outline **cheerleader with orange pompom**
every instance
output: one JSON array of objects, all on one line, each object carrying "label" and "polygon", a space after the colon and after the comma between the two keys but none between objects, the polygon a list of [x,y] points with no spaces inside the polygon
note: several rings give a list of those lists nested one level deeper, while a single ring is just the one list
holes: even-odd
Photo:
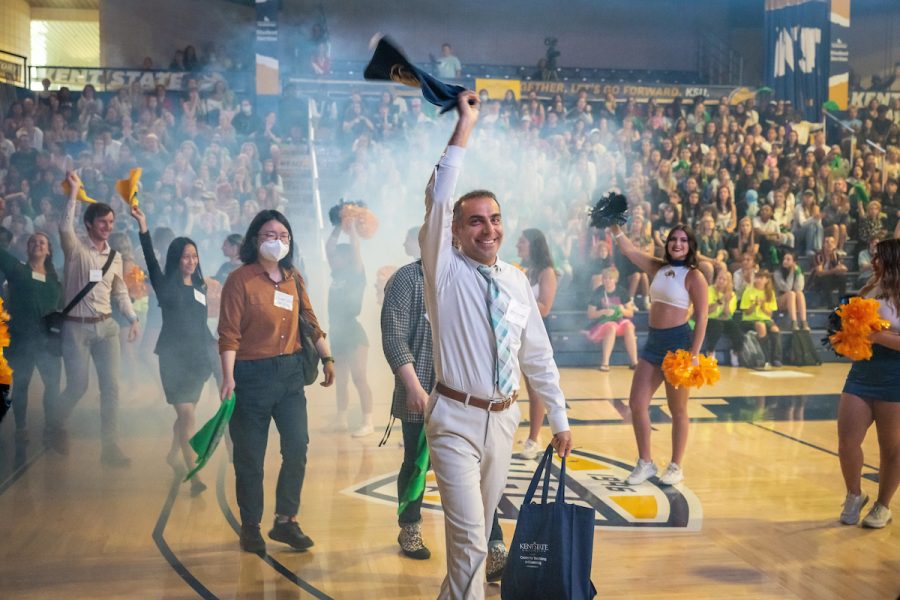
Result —
[{"label": "cheerleader with orange pompom", "polygon": [[[680,224],[670,230],[665,243],[664,257],[660,259],[645,253],[633,245],[617,223],[612,222],[610,229],[621,253],[651,278],[649,321],[650,331],[633,376],[629,402],[639,454],[638,463],[626,481],[630,485],[637,485],[656,475],[658,470],[651,457],[649,404],[653,395],[661,384],[665,383],[666,394],[672,421],[672,459],[658,481],[665,485],[675,485],[684,479],[682,466],[687,443],[689,424],[687,409],[690,388],[705,371],[699,357],[706,330],[708,313],[708,295],[706,279],[698,268],[698,256],[696,239],[688,227]],[[691,373],[686,380],[667,380],[664,371],[664,360],[667,354],[674,353],[673,359],[685,356],[677,351],[689,352],[687,366]],[[695,324],[693,334],[688,323],[689,310],[692,305]],[[602,204],[612,205],[614,199],[601,201],[594,212],[603,210]],[[596,226],[596,214],[591,214]]]},{"label": "cheerleader with orange pompom", "polygon": [[[361,423],[352,432],[352,437],[366,437],[375,431],[372,420],[373,398],[367,375],[367,364],[369,341],[359,320],[366,283],[366,277],[360,247],[360,238],[371,238],[377,228],[377,220],[361,201],[346,203],[342,201],[328,212],[334,228],[326,243],[326,254],[331,271],[331,282],[328,295],[329,329],[331,345],[337,367],[335,372],[336,382],[337,412],[331,428],[335,433],[348,431],[349,381],[353,382],[360,400],[362,416]],[[342,231],[347,236],[349,243],[338,243]]]},{"label": "cheerleader with orange pompom", "polygon": [[841,320],[841,330],[829,338],[834,350],[854,360],[841,394],[838,415],[839,457],[847,492],[840,518],[841,523],[851,526],[859,522],[862,509],[870,498],[861,485],[861,473],[864,462],[862,443],[872,422],[876,425],[880,456],[877,499],[861,524],[868,528],[882,528],[892,520],[890,502],[900,483],[900,239],[879,241],[872,261],[873,275],[860,292],[861,298],[852,298],[850,302],[837,310]]}]

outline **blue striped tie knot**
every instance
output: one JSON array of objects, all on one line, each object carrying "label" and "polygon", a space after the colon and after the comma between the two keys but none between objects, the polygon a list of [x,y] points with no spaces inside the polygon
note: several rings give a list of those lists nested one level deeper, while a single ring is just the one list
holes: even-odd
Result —
[{"label": "blue striped tie knot", "polygon": [[510,296],[499,285],[494,277],[496,268],[480,264],[477,268],[479,273],[486,279],[488,286],[488,307],[491,324],[495,336],[496,346],[496,358],[495,362],[496,386],[503,397],[508,397],[513,393],[516,382],[511,345],[511,335],[506,315],[510,302]]}]

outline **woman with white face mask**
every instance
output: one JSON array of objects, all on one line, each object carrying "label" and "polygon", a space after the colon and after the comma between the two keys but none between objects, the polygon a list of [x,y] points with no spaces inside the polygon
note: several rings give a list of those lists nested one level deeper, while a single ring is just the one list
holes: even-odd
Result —
[{"label": "woman with white face mask", "polygon": [[223,287],[218,332],[223,377],[221,400],[235,392],[236,402],[230,425],[236,481],[236,496],[242,522],[240,545],[244,551],[262,554],[266,548],[260,530],[263,508],[263,469],[270,422],[274,420],[279,431],[282,462],[276,489],[275,522],[268,535],[271,539],[285,543],[300,551],[313,546],[313,541],[303,533],[296,521],[306,464],[308,429],[299,325],[300,315],[311,326],[317,352],[324,365],[324,387],[334,382],[333,358],[306,292],[304,280],[292,265],[293,238],[289,222],[281,212],[263,209],[250,223],[240,249],[241,266],[230,274]]}]

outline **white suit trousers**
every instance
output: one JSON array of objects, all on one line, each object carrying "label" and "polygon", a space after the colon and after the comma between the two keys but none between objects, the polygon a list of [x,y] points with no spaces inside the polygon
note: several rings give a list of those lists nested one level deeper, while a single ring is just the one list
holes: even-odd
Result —
[{"label": "white suit trousers", "polygon": [[470,406],[433,392],[425,414],[427,440],[445,517],[447,573],[438,596],[438,600],[482,600],[485,596],[485,567],[488,539],[493,516],[507,482],[514,434],[519,425],[521,415],[519,405],[515,403],[506,410],[493,412]]}]

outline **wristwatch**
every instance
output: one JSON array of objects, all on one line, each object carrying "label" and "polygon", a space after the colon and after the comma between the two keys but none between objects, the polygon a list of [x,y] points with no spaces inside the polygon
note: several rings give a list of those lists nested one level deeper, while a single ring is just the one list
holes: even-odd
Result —
[{"label": "wristwatch", "polygon": [[320,359],[323,364],[329,363],[329,362],[334,364],[335,360],[333,356],[325,356]]}]

